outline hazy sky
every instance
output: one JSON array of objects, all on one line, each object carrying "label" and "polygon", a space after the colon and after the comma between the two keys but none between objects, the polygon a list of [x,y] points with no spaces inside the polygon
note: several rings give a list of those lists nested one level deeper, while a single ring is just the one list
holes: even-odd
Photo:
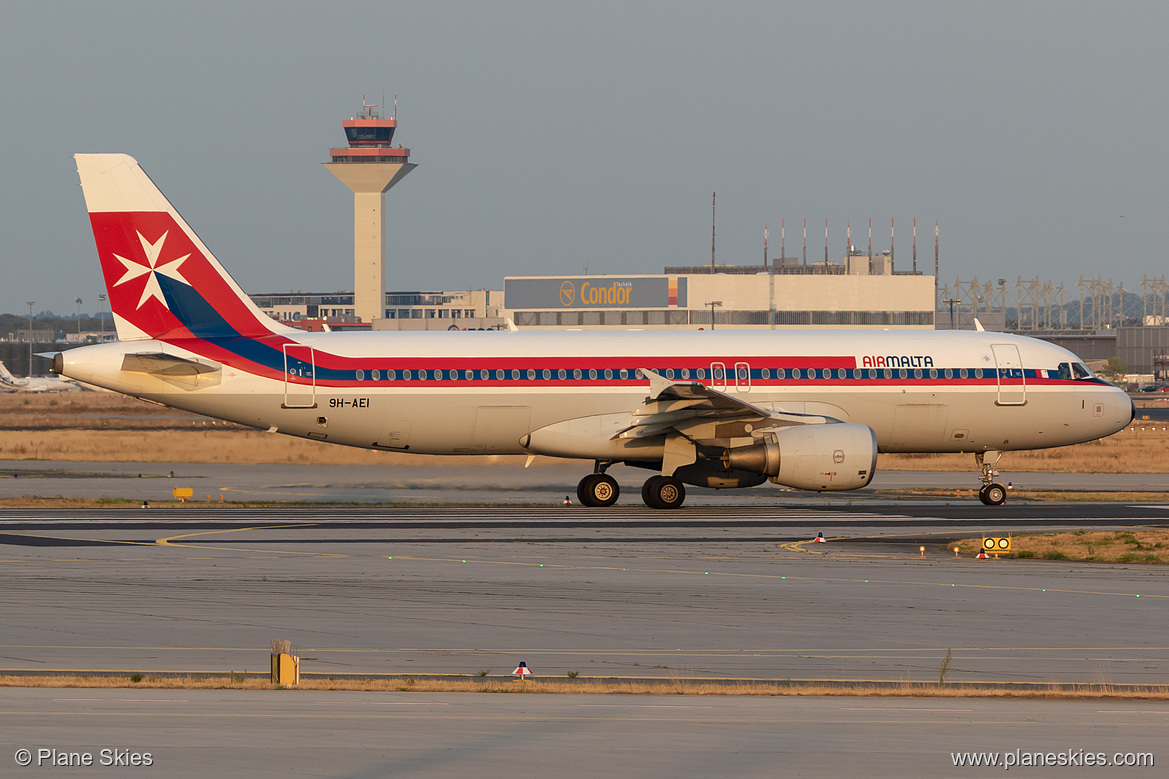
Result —
[{"label": "hazy sky", "polygon": [[1035,277],[1073,284],[1080,275],[1113,279],[1138,292],[1141,276],[1167,273],[1160,229],[1169,210],[1169,106],[1164,85],[1169,69],[1169,6],[1162,2],[595,2],[63,2],[4,0],[0,13],[0,311],[75,311],[74,296],[92,313],[102,286],[72,153],[125,152],[135,157],[246,291],[352,289],[352,194],[319,164],[345,140],[340,124],[368,100],[398,94],[398,135],[419,167],[389,193],[389,289],[501,288],[504,275],[661,272],[664,265],[709,263],[711,192],[718,191],[718,261],[737,264],[759,263],[765,222],[778,255],[780,220],[786,218],[788,255],[799,255],[801,218],[809,221],[809,260],[823,259],[824,219],[829,219],[831,259],[842,258],[848,220],[861,247],[873,219],[875,249],[887,248],[890,218],[897,219],[897,267],[909,267],[912,218],[918,220],[919,264],[932,270],[934,221],[941,223],[942,280]]}]

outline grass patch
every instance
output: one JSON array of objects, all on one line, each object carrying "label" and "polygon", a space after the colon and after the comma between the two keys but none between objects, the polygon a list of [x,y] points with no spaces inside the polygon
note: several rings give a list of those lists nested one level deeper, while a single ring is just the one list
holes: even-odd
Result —
[{"label": "grass patch", "polygon": [[[1060,560],[1101,563],[1152,564],[1169,564],[1169,528],[1136,531],[1083,531],[1012,535],[1013,556],[1020,559]],[[981,548],[981,538],[970,538],[947,544],[947,549],[957,545],[961,553],[975,555]]]},{"label": "grass patch", "polygon": [[403,676],[362,679],[305,678],[295,687],[278,686],[265,678],[241,678],[235,674],[219,677],[147,677],[135,684],[130,677],[65,675],[49,676],[0,675],[0,687],[51,688],[107,688],[193,689],[284,690],[294,693],[298,690],[402,692],[513,694],[592,694],[784,696],[901,697],[1169,700],[1169,685],[1059,684],[939,684],[935,682],[857,682],[770,680],[751,681],[682,679],[648,680],[590,677],[568,680],[540,679],[508,680],[467,677],[440,679]]},{"label": "grass patch", "polygon": [[[1009,472],[1124,473],[1165,473],[1169,454],[1169,425],[1137,424],[1106,438],[1086,443],[1052,449],[1006,452],[1000,462],[1003,470]],[[877,470],[967,471],[973,469],[973,454],[882,454],[878,457]],[[1009,480],[1008,475],[1004,475],[1003,482]]]}]

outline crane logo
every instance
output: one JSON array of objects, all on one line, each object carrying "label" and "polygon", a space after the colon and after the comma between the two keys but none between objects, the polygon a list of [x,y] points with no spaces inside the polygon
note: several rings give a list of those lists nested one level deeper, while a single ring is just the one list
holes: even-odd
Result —
[{"label": "crane logo", "polygon": [[563,306],[571,306],[575,301],[576,296],[575,287],[572,281],[565,280],[560,287],[560,301]]}]

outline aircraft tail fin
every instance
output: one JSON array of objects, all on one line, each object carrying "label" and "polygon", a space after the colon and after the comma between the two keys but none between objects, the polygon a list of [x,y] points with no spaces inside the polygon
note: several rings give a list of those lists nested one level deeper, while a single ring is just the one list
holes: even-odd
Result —
[{"label": "aircraft tail fin", "polygon": [[15,385],[19,385],[21,382],[13,376],[4,363],[0,360],[0,383]]},{"label": "aircraft tail fin", "polygon": [[292,331],[261,312],[221,265],[133,158],[123,154],[75,154],[75,158],[119,340],[243,337],[253,338]]}]

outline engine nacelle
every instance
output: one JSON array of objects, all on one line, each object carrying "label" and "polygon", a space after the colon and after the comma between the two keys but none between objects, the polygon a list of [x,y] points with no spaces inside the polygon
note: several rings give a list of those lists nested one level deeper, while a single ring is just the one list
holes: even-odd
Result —
[{"label": "engine nacelle", "polygon": [[820,425],[800,425],[769,431],[754,444],[726,450],[723,457],[725,467],[767,475],[773,483],[805,490],[828,491],[858,489],[868,485],[875,471],[878,449],[874,430],[864,425],[840,422]]}]

